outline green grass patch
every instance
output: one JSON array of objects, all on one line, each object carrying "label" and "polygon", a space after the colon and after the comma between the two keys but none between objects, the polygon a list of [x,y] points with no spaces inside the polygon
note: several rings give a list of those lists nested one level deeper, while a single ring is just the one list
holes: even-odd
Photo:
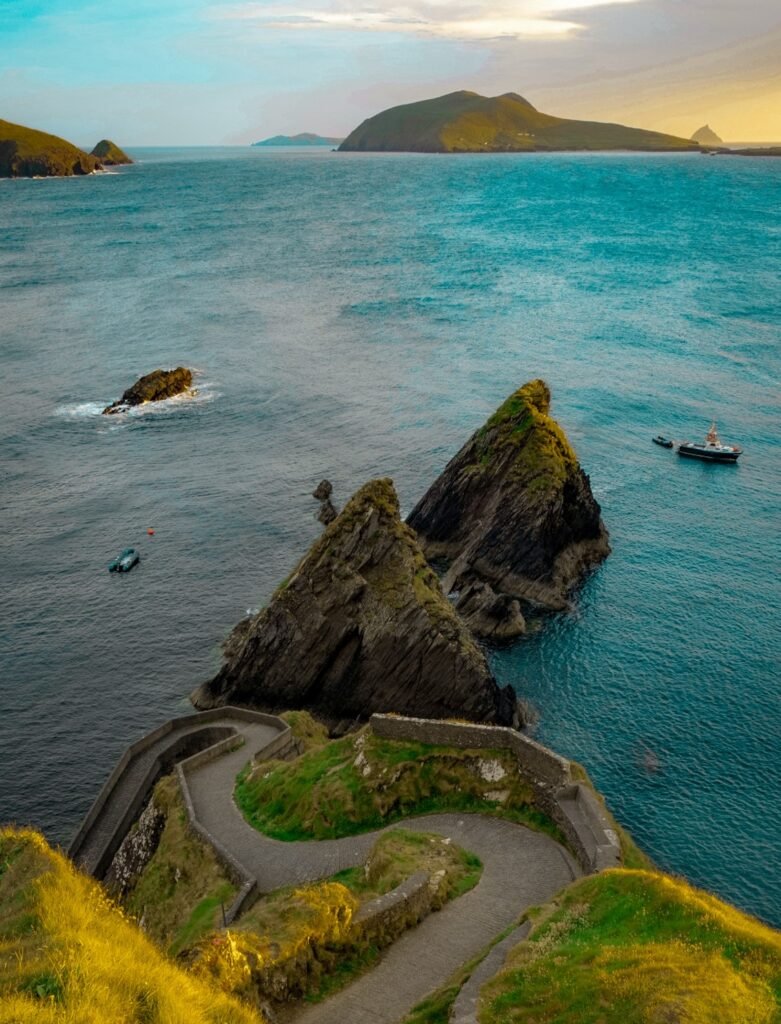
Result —
[{"label": "green grass patch", "polygon": [[513,950],[504,969],[481,992],[479,1024],[610,1024],[668,1021],[683,1024],[770,1024],[781,1019],[781,935],[725,903],[674,878],[650,871],[618,869],[575,882],[538,921],[530,938]]},{"label": "green grass patch", "polygon": [[535,804],[532,785],[519,774],[516,760],[509,751],[464,750],[380,739],[367,729],[311,750],[292,762],[261,763],[240,773],[235,791],[236,801],[250,825],[271,837],[285,841],[339,838],[379,828],[409,816],[450,811],[498,815],[545,832],[562,842],[560,831]]}]

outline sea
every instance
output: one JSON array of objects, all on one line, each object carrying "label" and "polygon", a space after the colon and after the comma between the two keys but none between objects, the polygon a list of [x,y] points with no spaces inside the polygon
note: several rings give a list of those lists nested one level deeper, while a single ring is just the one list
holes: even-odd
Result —
[{"label": "sea", "polygon": [[[220,640],[243,615],[262,606],[320,532],[312,489],[323,476],[333,481],[338,506],[369,478],[391,476],[407,513],[466,439],[514,389],[541,376],[601,504],[614,552],[577,592],[573,611],[539,618],[529,636],[489,654],[495,673],[536,709],[535,736],[585,766],[616,815],[655,862],[781,927],[781,420],[779,410],[781,318],[781,161],[683,154],[379,155],[237,148],[134,149],[135,165],[88,178],[0,181],[0,820],[39,826],[51,841],[66,845],[125,745],[163,720],[189,712],[188,694],[220,666]],[[110,418],[99,412],[144,372],[182,364],[197,370],[197,394]],[[723,438],[745,448],[737,465],[703,465],[651,444],[654,434],[701,440],[714,418]],[[131,544],[140,550],[141,564],[126,576],[107,573],[107,561]]]}]

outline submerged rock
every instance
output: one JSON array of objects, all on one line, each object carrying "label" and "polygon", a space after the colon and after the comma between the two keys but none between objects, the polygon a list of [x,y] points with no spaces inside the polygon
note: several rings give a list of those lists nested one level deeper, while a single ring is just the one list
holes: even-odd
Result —
[{"label": "submerged rock", "polygon": [[133,160],[119,147],[114,143],[107,139],[103,139],[91,150],[91,155],[99,159],[103,165],[107,166],[114,165],[123,165],[132,164]]},{"label": "submerged rock", "polygon": [[337,728],[382,711],[439,718],[452,716],[506,725],[519,723],[516,698],[511,688],[500,689],[490,671],[484,655],[444,595],[437,577],[427,564],[414,533],[400,520],[398,501],[392,482],[386,479],[366,483],[316,542],[290,578],[274,594],[269,605],[249,623],[241,622],[239,635],[224,647],[229,656],[221,672],[192,695],[198,709],[235,703],[271,710],[307,708]]},{"label": "submerged rock", "polygon": [[159,401],[173,397],[188,390],[192,387],[193,378],[191,370],[184,367],[168,370],[158,369],[142,377],[123,393],[122,398],[103,409],[103,414],[113,414],[125,411],[131,407],[150,402]]},{"label": "submerged rock", "polygon": [[427,556],[450,563],[443,589],[460,593],[458,605],[480,636],[511,636],[523,631],[523,618],[511,599],[521,599],[557,610],[568,606],[568,593],[585,571],[605,558],[610,551],[608,536],[588,479],[563,431],[549,415],[550,391],[543,380],[533,380],[513,394],[455,456],[409,516],[408,523],[418,534]]}]

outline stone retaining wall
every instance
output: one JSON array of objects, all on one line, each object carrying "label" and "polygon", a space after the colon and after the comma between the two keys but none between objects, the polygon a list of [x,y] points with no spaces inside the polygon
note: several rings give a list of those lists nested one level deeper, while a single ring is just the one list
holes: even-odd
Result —
[{"label": "stone retaining wall", "polygon": [[361,939],[369,945],[375,945],[381,948],[391,943],[409,928],[413,927],[429,914],[432,908],[433,894],[428,873],[424,871],[418,871],[405,880],[393,890],[361,906],[353,921],[353,927],[358,930]]},{"label": "stone retaining wall", "polygon": [[374,735],[393,740],[416,740],[425,744],[473,749],[510,749],[516,756],[520,767],[531,781],[553,786],[564,785],[571,782],[570,762],[521,733],[509,728],[503,727],[375,714],[369,721]]},{"label": "stone retaining wall", "polygon": [[508,749],[516,756],[520,771],[534,787],[537,803],[560,828],[583,870],[590,873],[621,865],[620,844],[611,820],[593,790],[584,783],[572,781],[570,762],[527,737],[509,728],[374,714],[370,720],[370,727],[377,737],[398,741],[415,741],[430,745],[477,749]]}]

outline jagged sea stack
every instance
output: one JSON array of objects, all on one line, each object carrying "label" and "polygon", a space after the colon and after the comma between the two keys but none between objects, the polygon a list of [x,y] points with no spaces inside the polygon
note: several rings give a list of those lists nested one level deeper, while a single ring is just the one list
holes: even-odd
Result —
[{"label": "jagged sea stack", "polygon": [[588,480],[561,427],[549,416],[550,390],[543,380],[533,380],[517,390],[473,436],[449,464],[412,512],[407,523],[418,533],[428,559],[444,559],[450,564],[443,589],[460,594],[458,605],[472,629],[481,636],[514,636],[524,630],[518,599],[558,610],[568,606],[568,594],[585,570],[599,563],[609,552],[608,536]]},{"label": "jagged sea stack", "polygon": [[220,673],[193,693],[193,703],[200,709],[229,703],[247,705],[268,710],[306,708],[328,722],[335,731],[380,711],[439,718],[454,717],[505,725],[519,725],[516,697],[509,686],[501,690],[490,672],[484,655],[447,600],[413,533],[399,518],[398,500],[391,480],[381,479],[364,484],[316,542],[290,578],[277,589],[268,606],[251,621],[238,624],[234,641],[226,645],[227,660]]}]

